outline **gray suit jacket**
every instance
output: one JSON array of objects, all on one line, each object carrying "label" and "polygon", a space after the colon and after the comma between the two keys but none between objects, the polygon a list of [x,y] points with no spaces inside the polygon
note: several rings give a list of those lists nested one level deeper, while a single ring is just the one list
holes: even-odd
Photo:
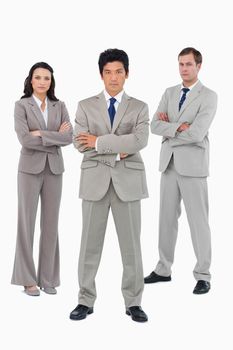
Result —
[{"label": "gray suit jacket", "polygon": [[[19,171],[27,173],[36,174],[40,173],[45,167],[47,156],[51,171],[55,174],[60,174],[64,171],[64,167],[62,153],[60,147],[70,144],[72,141],[72,127],[68,132],[60,133],[58,131],[61,124],[65,121],[69,121],[68,113],[64,103],[60,101],[52,101],[48,99],[48,123],[47,128],[42,114],[33,97],[29,97],[20,100],[15,103],[14,120],[15,118],[15,130],[22,146],[18,169]],[[42,137],[31,136],[30,131],[41,130]]]},{"label": "gray suit jacket", "polygon": [[[202,85],[199,81],[189,93],[179,112],[178,109],[181,85],[174,86],[167,89],[162,97],[160,103],[151,123],[151,132],[155,134],[163,136],[161,149],[159,170],[164,173],[173,154],[175,167],[178,173],[185,176],[204,177],[209,175],[209,148],[208,131],[216,112],[217,104],[217,96],[215,92]],[[158,112],[166,112],[169,118],[169,122],[165,122],[158,119]],[[184,122],[190,123],[190,127],[185,131],[181,132],[177,132],[177,128]]]},{"label": "gray suit jacket", "polygon": [[[93,149],[85,150],[78,144],[74,138],[74,145],[78,150],[84,154],[83,160],[81,166],[80,191],[80,198],[88,200],[97,201],[104,197],[108,189],[111,179],[118,196],[123,201],[130,201],[139,200],[148,196],[144,164],[139,151],[145,147],[148,141],[149,127],[148,107],[145,103],[134,98],[128,96],[124,93],[116,114],[114,120],[113,127],[111,128],[106,101],[103,93],[98,95],[84,100],[79,103],[76,115],[74,137],[75,137],[81,132],[86,132],[98,136],[98,151]],[[123,160],[116,161],[117,153],[128,153],[129,156]]]}]

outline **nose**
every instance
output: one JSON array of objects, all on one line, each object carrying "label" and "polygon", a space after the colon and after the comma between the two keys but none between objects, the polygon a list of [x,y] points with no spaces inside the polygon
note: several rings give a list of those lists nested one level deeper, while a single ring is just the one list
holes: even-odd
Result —
[{"label": "nose", "polygon": [[117,74],[113,73],[111,75],[111,80],[113,81],[117,80]]}]

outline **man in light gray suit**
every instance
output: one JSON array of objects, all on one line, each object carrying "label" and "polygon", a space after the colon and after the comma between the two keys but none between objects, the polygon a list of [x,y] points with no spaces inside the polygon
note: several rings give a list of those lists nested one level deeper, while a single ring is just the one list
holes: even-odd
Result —
[{"label": "man in light gray suit", "polygon": [[178,57],[180,74],[182,79],[182,84],[166,89],[151,123],[151,130],[154,134],[163,136],[160,158],[159,170],[162,172],[161,179],[159,237],[159,251],[160,259],[154,271],[144,279],[145,283],[165,282],[171,280],[171,269],[174,259],[174,253],[178,229],[178,219],[181,213],[180,203],[182,198],[185,207],[190,228],[193,246],[197,261],[194,271],[194,276],[197,281],[193,294],[200,294],[207,293],[210,288],[210,280],[211,276],[209,270],[211,259],[211,240],[208,219],[208,202],[207,181],[209,162],[209,148],[208,131],[215,114],[217,105],[217,97],[216,93],[204,86],[198,79],[198,75],[202,62],[202,54],[194,48],[189,47],[182,50]]},{"label": "man in light gray suit", "polygon": [[116,49],[109,49],[100,54],[99,61],[100,74],[106,89],[98,95],[79,102],[75,121],[74,144],[77,149],[84,154],[81,166],[80,191],[80,196],[83,200],[82,206],[83,214],[83,227],[78,270],[80,290],[79,295],[79,304],[70,314],[71,320],[82,320],[89,314],[93,313],[93,307],[96,297],[95,279],[101,256],[109,211],[111,207],[119,242],[123,265],[122,291],[126,308],[126,314],[131,316],[134,321],[141,322],[147,321],[147,316],[141,308],[141,298],[144,284],[140,242],[140,228],[141,224],[140,209],[140,200],[148,196],[144,164],[139,151],[147,145],[149,130],[148,108],[145,103],[129,96],[123,91],[125,80],[128,76],[128,56],[124,51]]}]

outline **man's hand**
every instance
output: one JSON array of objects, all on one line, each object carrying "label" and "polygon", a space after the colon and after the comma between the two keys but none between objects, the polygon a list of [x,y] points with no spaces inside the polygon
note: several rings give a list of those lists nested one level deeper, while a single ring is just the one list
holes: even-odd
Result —
[{"label": "man's hand", "polygon": [[97,137],[94,135],[89,134],[85,133],[80,133],[76,138],[77,142],[78,140],[79,145],[82,145],[86,147],[87,148],[95,148],[95,145]]},{"label": "man's hand", "polygon": [[120,153],[120,159],[123,159],[127,157],[129,155],[126,153]]},{"label": "man's hand", "polygon": [[177,130],[179,132],[181,132],[186,130],[191,126],[186,122],[184,123],[182,123]]},{"label": "man's hand", "polygon": [[169,119],[166,113],[162,112],[158,112],[158,119],[162,121],[169,122]]},{"label": "man's hand", "polygon": [[70,122],[63,122],[60,127],[59,129],[60,130],[58,131],[62,133],[68,131],[71,127],[71,126]]},{"label": "man's hand", "polygon": [[36,131],[32,131],[29,133],[33,136],[39,136],[40,138],[41,134],[40,130],[34,130]]}]

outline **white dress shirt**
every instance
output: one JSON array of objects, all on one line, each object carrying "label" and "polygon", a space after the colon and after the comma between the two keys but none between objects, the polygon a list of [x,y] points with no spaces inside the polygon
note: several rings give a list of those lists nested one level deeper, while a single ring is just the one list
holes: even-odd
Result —
[{"label": "white dress shirt", "polygon": [[[120,92],[115,96],[113,97],[117,100],[116,101],[114,104],[114,106],[117,113],[117,111],[118,107],[121,102],[124,91],[123,89],[121,92]],[[112,96],[110,96],[106,90],[103,91],[107,104],[107,109],[109,108],[110,104],[110,98],[111,100]]]},{"label": "white dress shirt", "polygon": [[46,96],[45,100],[45,107],[44,111],[41,109],[42,101],[33,94],[34,95],[32,95],[40,110],[43,116],[46,126],[47,128],[48,118],[48,104],[47,102],[48,100]]}]

